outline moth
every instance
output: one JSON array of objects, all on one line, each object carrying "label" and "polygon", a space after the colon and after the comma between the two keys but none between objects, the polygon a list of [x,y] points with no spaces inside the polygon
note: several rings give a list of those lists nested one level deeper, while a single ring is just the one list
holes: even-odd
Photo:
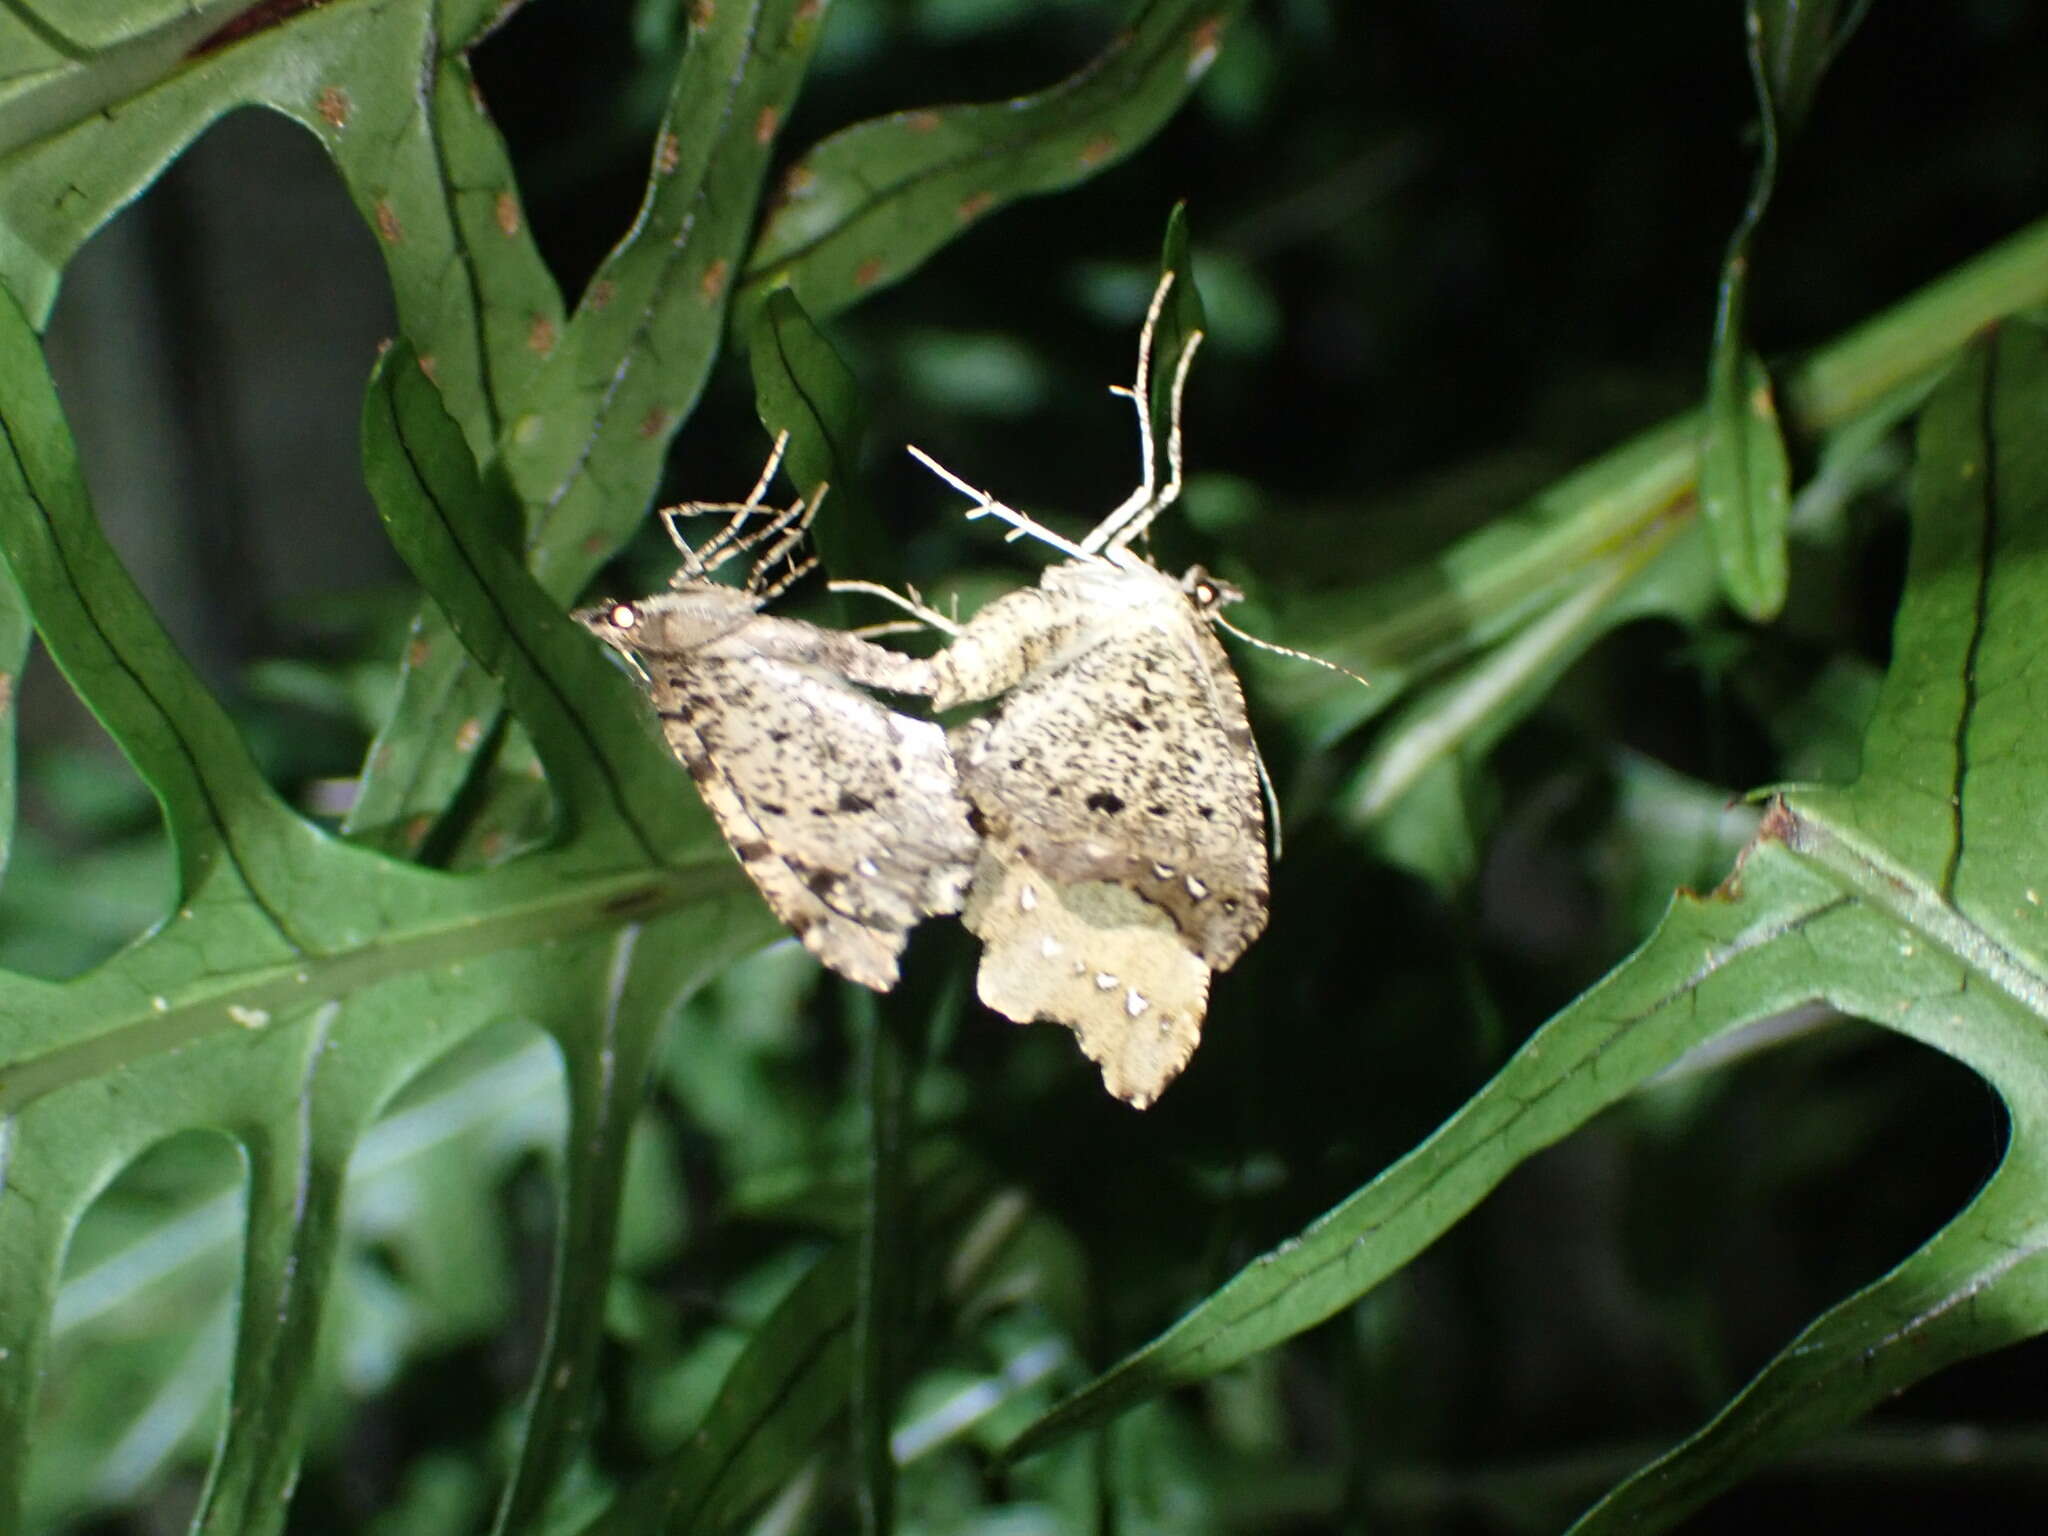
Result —
[{"label": "moth", "polygon": [[1167,482],[1157,485],[1148,389],[1152,335],[1174,275],[1167,272],[1155,293],[1141,334],[1135,387],[1116,389],[1137,404],[1144,469],[1142,484],[1077,545],[911,451],[977,505],[969,517],[994,516],[1068,556],[1031,587],[999,597],[961,625],[915,601],[865,582],[835,582],[836,589],[883,595],[950,636],[919,688],[938,710],[999,698],[997,709],[954,730],[952,748],[982,842],[962,920],[984,943],[976,985],[983,1003],[1013,1021],[1057,1020],[1072,1029],[1113,1095],[1145,1108],[1183,1068],[1199,1042],[1212,973],[1229,968],[1267,925],[1269,882],[1260,768],[1239,683],[1213,631],[1223,606],[1242,595],[1197,567],[1176,579],[1129,547],[1181,490],[1179,399],[1200,332],[1191,333],[1172,374]]},{"label": "moth", "polygon": [[[634,664],[648,689],[663,732],[742,865],[773,911],[827,967],[880,992],[893,987],[908,933],[922,918],[960,910],[979,846],[945,734],[938,725],[890,710],[855,685],[899,692],[925,691],[924,664],[855,635],[760,612],[816,563],[792,558],[823,493],[777,512],[762,503],[787,441],[784,435],[746,503],[687,504],[662,515],[684,559],[667,591],[634,601],[601,603],[572,615]],[[730,513],[726,527],[694,549],[682,537],[675,518],[707,512]],[[728,561],[758,550],[744,585],[723,585],[713,577]],[[768,520],[750,534],[744,525],[758,514]]]}]

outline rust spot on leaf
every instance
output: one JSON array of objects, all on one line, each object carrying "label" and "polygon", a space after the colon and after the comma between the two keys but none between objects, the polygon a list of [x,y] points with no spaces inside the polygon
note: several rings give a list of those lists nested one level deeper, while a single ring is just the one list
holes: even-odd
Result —
[{"label": "rust spot on leaf", "polygon": [[352,111],[352,101],[347,91],[339,85],[328,85],[320,91],[315,104],[318,115],[332,128],[338,131],[347,127]]},{"label": "rust spot on leaf", "polygon": [[658,137],[655,156],[655,167],[657,174],[665,177],[674,173],[680,161],[680,139],[673,131],[665,131]]},{"label": "rust spot on leaf", "polygon": [[374,215],[376,227],[380,236],[386,243],[397,244],[403,237],[403,228],[395,211],[387,200],[380,199],[375,206]]},{"label": "rust spot on leaf", "polygon": [[601,558],[609,552],[607,542],[603,536],[593,532],[585,537],[581,546],[583,553],[589,558]]},{"label": "rust spot on leaf", "polygon": [[779,125],[780,113],[776,107],[771,105],[763,107],[757,117],[754,130],[754,136],[757,144],[765,146],[771,142]]},{"label": "rust spot on leaf", "polygon": [[802,164],[791,167],[782,179],[779,196],[785,199],[794,199],[807,195],[816,185],[816,175]]},{"label": "rust spot on leaf", "polygon": [[1090,140],[1082,149],[1079,156],[1079,163],[1086,167],[1096,166],[1108,158],[1117,149],[1117,141],[1113,135],[1101,134]]},{"label": "rust spot on leaf", "polygon": [[995,202],[994,193],[985,190],[971,195],[960,202],[957,208],[958,217],[963,222],[970,222],[985,213]]},{"label": "rust spot on leaf", "polygon": [[422,374],[431,382],[437,382],[437,375],[438,361],[435,354],[419,354],[418,361],[418,366]]},{"label": "rust spot on leaf", "polygon": [[941,125],[941,118],[935,111],[921,110],[905,114],[904,119],[905,126],[914,133],[927,134],[937,130]]},{"label": "rust spot on leaf", "polygon": [[0,714],[4,714],[7,709],[11,707],[14,682],[13,674],[9,672],[0,672]]},{"label": "rust spot on leaf", "polygon": [[1188,78],[1192,79],[1205,72],[1215,60],[1220,51],[1221,39],[1225,26],[1225,17],[1211,16],[1200,23],[1191,31],[1187,69]]},{"label": "rust spot on leaf", "polygon": [[608,278],[594,283],[588,292],[587,305],[592,312],[600,312],[607,308],[616,294],[616,284]]},{"label": "rust spot on leaf", "polygon": [[690,23],[695,28],[702,29],[712,24],[716,15],[715,0],[696,0],[690,10]]},{"label": "rust spot on leaf", "polygon": [[668,424],[669,415],[665,408],[658,406],[650,408],[639,424],[638,435],[645,440],[654,440],[660,436]]},{"label": "rust spot on leaf", "polygon": [[406,660],[409,666],[416,668],[423,666],[429,657],[431,649],[430,642],[424,637],[416,637],[408,648]]},{"label": "rust spot on leaf", "polygon": [[455,734],[455,744],[458,750],[466,754],[474,751],[482,739],[482,723],[477,718],[471,717],[463,722]]},{"label": "rust spot on leaf", "polygon": [[706,304],[715,303],[723,293],[729,269],[727,261],[722,257],[711,262],[702,275],[699,285],[701,296]]},{"label": "rust spot on leaf", "polygon": [[546,315],[536,313],[531,316],[528,333],[527,344],[530,350],[539,356],[545,357],[551,354],[557,339],[556,327]]},{"label": "rust spot on leaf", "polygon": [[495,200],[494,211],[496,223],[503,234],[509,238],[517,235],[521,227],[521,216],[518,201],[510,191],[498,193]]},{"label": "rust spot on leaf", "polygon": [[1796,819],[1782,798],[1774,796],[1758,826],[1756,841],[1770,840],[1790,844],[1797,829]]},{"label": "rust spot on leaf", "polygon": [[502,830],[494,829],[484,834],[479,841],[479,851],[486,862],[495,863],[501,858],[507,845],[507,836]]},{"label": "rust spot on leaf", "polygon": [[432,828],[432,819],[424,813],[412,818],[406,823],[403,834],[406,845],[410,848],[418,848],[424,841]]},{"label": "rust spot on leaf", "polygon": [[878,256],[870,256],[860,263],[852,276],[856,287],[863,288],[871,286],[881,275],[883,268],[882,258]]}]

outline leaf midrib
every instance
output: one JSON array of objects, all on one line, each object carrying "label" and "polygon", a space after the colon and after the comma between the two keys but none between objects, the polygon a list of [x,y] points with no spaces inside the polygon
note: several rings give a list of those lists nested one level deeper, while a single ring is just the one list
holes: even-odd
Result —
[{"label": "leaf midrib", "polygon": [[2048,1020],[2048,975],[1935,891],[1925,877],[1896,864],[1809,805],[1782,798],[1775,802],[1758,835],[1778,840],[1815,871],[1897,923],[1925,938],[1971,975],[1979,977],[2041,1019]]},{"label": "leaf midrib", "polygon": [[[0,1066],[0,1116],[11,1115],[46,1093],[207,1037],[249,1028],[230,1014],[231,1008],[268,1014],[273,1028],[314,1008],[402,974],[448,967],[510,949],[648,920],[696,902],[709,903],[741,891],[739,866],[723,856],[667,868],[641,866],[546,880],[524,865],[517,872],[518,891],[495,901],[489,889],[475,888],[463,914],[387,929],[362,942],[197,982],[156,1006],[150,987],[135,974],[142,956],[164,942],[187,948],[203,937],[194,926],[211,926],[211,915],[173,922],[127,955],[73,985],[39,993],[39,1000],[108,1020],[106,1027],[79,1040]],[[91,1009],[91,991],[123,993],[121,1006]],[[489,883],[489,874],[462,878]]]}]

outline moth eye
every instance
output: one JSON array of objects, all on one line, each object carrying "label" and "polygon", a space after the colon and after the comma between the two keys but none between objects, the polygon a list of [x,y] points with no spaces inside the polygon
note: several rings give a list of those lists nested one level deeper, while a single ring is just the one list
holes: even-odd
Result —
[{"label": "moth eye", "polygon": [[630,603],[619,603],[612,608],[608,617],[612,627],[623,630],[633,628],[637,623],[639,616],[636,608]]}]

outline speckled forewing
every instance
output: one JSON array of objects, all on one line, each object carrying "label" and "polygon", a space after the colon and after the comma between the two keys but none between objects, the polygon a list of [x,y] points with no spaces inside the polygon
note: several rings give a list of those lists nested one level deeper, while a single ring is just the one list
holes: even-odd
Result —
[{"label": "speckled forewing", "polygon": [[1046,877],[1063,882],[1108,881],[1124,885],[1169,914],[1196,954],[1213,969],[1227,969],[1264,927],[1267,908],[1267,863],[1255,758],[1239,683],[1205,622],[1177,595],[1178,608],[1104,624],[1095,644],[1073,646],[1010,690],[996,714],[967,724],[954,738],[962,785],[992,837],[1004,840]]},{"label": "speckled forewing", "polygon": [[758,614],[746,594],[708,584],[678,583],[674,591],[637,603],[589,609],[577,617],[641,665],[667,740],[691,774],[726,838],[771,907],[824,963],[848,978],[881,991],[893,986],[908,932],[923,916],[959,910],[978,846],[945,736],[937,726],[895,713],[847,684],[847,678],[911,692],[927,681],[915,669],[926,665],[849,635]]}]

